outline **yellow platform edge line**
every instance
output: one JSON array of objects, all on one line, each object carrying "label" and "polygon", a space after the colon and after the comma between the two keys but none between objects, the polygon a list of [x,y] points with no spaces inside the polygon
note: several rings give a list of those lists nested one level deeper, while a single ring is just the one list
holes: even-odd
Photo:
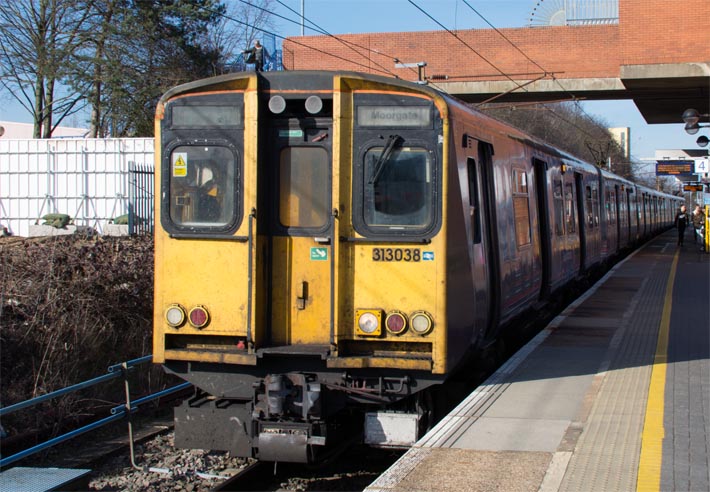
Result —
[{"label": "yellow platform edge line", "polygon": [[656,492],[660,490],[662,455],[662,446],[664,435],[664,420],[665,390],[668,346],[673,289],[679,257],[679,251],[676,251],[672,264],[665,293],[664,303],[650,383],[644,422],[636,491],[641,492]]}]

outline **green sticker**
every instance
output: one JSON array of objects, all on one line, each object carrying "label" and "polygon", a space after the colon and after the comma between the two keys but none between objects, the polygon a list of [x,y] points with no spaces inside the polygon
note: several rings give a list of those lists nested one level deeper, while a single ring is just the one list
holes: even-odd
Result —
[{"label": "green sticker", "polygon": [[302,138],[303,136],[303,131],[299,129],[292,129],[288,130],[279,130],[279,137],[290,138]]},{"label": "green sticker", "polygon": [[310,250],[310,259],[313,261],[324,261],[328,259],[328,248],[324,247],[312,247]]}]

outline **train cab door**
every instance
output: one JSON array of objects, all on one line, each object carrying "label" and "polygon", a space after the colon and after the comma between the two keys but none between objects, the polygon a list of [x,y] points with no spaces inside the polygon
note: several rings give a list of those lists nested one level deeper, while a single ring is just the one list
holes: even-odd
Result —
[{"label": "train cab door", "polygon": [[330,342],[331,292],[332,288],[331,269],[332,256],[331,225],[332,154],[331,150],[332,118],[291,118],[274,121],[266,137],[268,162],[261,168],[267,170],[267,182],[259,188],[269,190],[268,196],[271,203],[265,205],[269,210],[269,303],[270,309],[266,343],[272,347],[292,345],[326,345]]},{"label": "train cab door", "polygon": [[540,299],[546,299],[550,293],[552,246],[551,242],[552,232],[552,228],[550,222],[549,190],[551,186],[547,163],[537,158],[533,158],[533,163],[538,211],[537,209],[540,244],[540,256],[542,268],[541,275],[541,280]]},{"label": "train cab door", "polygon": [[478,141],[466,134],[466,144],[474,156],[477,152],[477,158],[471,157],[467,158],[469,197],[469,204],[471,227],[471,239],[473,263],[473,273],[475,293],[475,325],[486,327],[484,336],[488,340],[493,340],[497,334],[492,327],[497,327],[500,314],[500,285],[498,281],[499,263],[498,251],[494,246],[497,242],[496,217],[495,206],[493,202],[494,190],[492,166],[493,149],[490,144]]}]

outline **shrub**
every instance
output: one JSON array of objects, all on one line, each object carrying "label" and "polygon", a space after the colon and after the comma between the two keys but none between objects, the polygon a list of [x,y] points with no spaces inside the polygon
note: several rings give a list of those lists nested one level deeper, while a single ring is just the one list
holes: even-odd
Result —
[{"label": "shrub", "polygon": [[[5,406],[44,394],[105,374],[108,366],[152,353],[153,237],[104,237],[54,236],[45,238],[0,238],[0,393],[0,402]],[[124,401],[124,389],[120,379],[114,384],[103,384],[41,406],[39,410],[21,411],[4,418],[2,423],[6,431],[46,428],[48,422],[57,425],[69,418],[97,412]],[[135,369],[136,391],[143,393],[162,384],[162,371],[158,368],[147,369]]]}]

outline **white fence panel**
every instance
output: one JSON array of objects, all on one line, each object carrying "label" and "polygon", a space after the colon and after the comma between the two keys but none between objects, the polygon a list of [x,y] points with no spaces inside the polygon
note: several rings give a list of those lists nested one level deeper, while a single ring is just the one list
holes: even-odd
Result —
[{"label": "white fence panel", "polygon": [[153,167],[154,155],[154,139],[150,138],[120,139],[52,139],[0,140],[0,227],[6,227],[13,235],[28,236],[31,225],[42,224],[41,217],[49,213],[60,213],[69,215],[75,225],[90,227],[102,234],[107,223],[114,218],[128,213],[129,181],[129,169],[131,165]]}]

